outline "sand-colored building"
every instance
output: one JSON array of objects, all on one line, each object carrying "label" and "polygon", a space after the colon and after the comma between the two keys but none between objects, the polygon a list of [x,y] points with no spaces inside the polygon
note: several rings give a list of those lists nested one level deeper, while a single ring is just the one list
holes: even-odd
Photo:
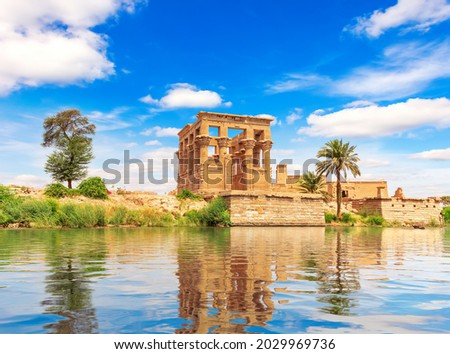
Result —
[{"label": "sand-colored building", "polygon": [[[230,210],[232,222],[239,225],[323,225],[325,204],[321,195],[300,193],[297,182],[301,176],[288,176],[287,165],[281,163],[275,167],[275,179],[272,175],[271,162],[271,150],[274,143],[271,136],[270,124],[273,119],[253,116],[206,112],[197,113],[197,120],[192,124],[186,125],[179,133],[179,149],[177,153],[179,161],[177,185],[178,193],[185,189],[210,197],[222,195]],[[387,219],[395,216],[402,221],[428,223],[434,220],[439,221],[439,202],[431,199],[423,200],[408,200],[396,192],[395,200],[400,201],[401,210],[393,213],[391,209],[397,205],[389,195],[387,181],[342,181],[342,195],[344,203],[351,203],[352,210],[365,211],[372,211],[383,216]],[[327,182],[327,191],[333,198],[336,194],[336,182]]]},{"label": "sand-colored building", "polygon": [[179,145],[178,156],[179,160],[178,191],[186,189],[199,193],[211,193],[228,190],[269,190],[272,182],[270,163],[270,154],[273,143],[271,139],[270,122],[274,119],[250,116],[205,112],[199,112],[195,123],[186,125],[179,133]]}]

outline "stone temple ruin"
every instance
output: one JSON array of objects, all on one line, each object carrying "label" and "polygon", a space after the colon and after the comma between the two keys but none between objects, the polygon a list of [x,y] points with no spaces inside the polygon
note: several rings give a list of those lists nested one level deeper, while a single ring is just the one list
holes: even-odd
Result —
[{"label": "stone temple ruin", "polygon": [[[271,161],[271,151],[273,144],[270,128],[271,118],[208,112],[198,112],[196,122],[186,125],[179,133],[179,149],[177,153],[179,161],[177,187],[178,193],[185,189],[204,195],[207,199],[217,195],[222,196],[230,209],[231,219],[235,225],[323,225],[325,206],[321,195],[300,193],[296,182],[302,176],[288,176],[287,165],[281,164],[276,166],[275,180],[272,176]],[[407,199],[399,196],[389,197],[386,181],[350,181],[342,183],[343,204],[355,212],[372,211],[383,216],[388,220],[395,217],[398,222],[415,222],[428,223],[432,220],[440,220],[438,201],[433,199]],[[327,188],[330,195],[335,195],[335,183],[327,181]],[[401,205],[399,211],[396,205]]]}]

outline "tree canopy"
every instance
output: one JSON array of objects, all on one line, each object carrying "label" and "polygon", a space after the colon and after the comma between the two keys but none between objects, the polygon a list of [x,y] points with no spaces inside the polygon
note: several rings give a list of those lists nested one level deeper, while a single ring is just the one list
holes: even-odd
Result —
[{"label": "tree canopy", "polygon": [[45,119],[43,124],[44,130],[42,146],[47,147],[55,147],[54,152],[49,156],[45,165],[45,171],[50,174],[55,181],[68,183],[68,187],[72,189],[72,182],[86,177],[88,164],[93,159],[92,146],[92,139],[90,136],[95,134],[95,125],[89,122],[89,118],[81,115],[80,110],[70,109],[58,113],[54,116]]},{"label": "tree canopy", "polygon": [[337,217],[340,218],[341,216],[342,190],[341,192],[341,174],[343,174],[345,180],[347,177],[347,171],[350,171],[355,177],[361,175],[358,164],[359,160],[358,154],[355,152],[356,146],[349,145],[351,142],[343,143],[342,139],[336,139],[328,141],[318,152],[316,157],[320,158],[325,158],[325,160],[318,162],[316,166],[316,173],[319,175],[325,174],[326,175],[335,175],[337,179],[336,189],[337,211]]}]

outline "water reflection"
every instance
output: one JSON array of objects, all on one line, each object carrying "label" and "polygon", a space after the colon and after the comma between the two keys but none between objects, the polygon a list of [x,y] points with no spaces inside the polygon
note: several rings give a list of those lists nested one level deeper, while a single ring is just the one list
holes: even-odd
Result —
[{"label": "water reflection", "polygon": [[45,281],[47,285],[45,289],[48,295],[42,303],[45,314],[53,314],[66,318],[54,323],[49,324],[44,327],[51,333],[63,334],[76,333],[95,333],[98,329],[96,312],[92,305],[93,282],[91,278],[105,271],[106,245],[102,237],[97,233],[88,232],[80,244],[75,245],[79,240],[66,237],[62,239],[55,235],[49,236],[46,252],[46,259],[49,269]]},{"label": "water reflection", "polygon": [[450,290],[450,230],[433,229],[425,230],[350,228],[293,228],[240,228],[222,229],[176,228],[80,230],[61,231],[22,230],[0,231],[0,333],[265,333],[346,332],[383,333],[450,332],[450,303],[446,297]]}]

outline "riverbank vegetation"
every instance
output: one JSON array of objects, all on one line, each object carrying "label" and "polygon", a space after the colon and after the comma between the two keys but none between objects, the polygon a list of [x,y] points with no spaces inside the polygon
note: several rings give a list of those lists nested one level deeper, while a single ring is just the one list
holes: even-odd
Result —
[{"label": "riverbank vegetation", "polygon": [[[0,227],[72,228],[81,228],[119,226],[227,226],[231,225],[230,216],[226,205],[222,198],[218,197],[198,210],[194,209],[185,212],[177,211],[169,211],[159,208],[144,205],[132,208],[127,206],[114,203],[108,203],[103,200],[88,200],[80,201],[74,197],[80,194],[85,195],[97,190],[90,188],[78,188],[78,192],[71,195],[65,194],[66,190],[52,184],[46,191],[51,190],[55,192],[52,197],[48,197],[48,192],[44,198],[38,198],[23,196],[16,196],[8,187],[0,186]],[[87,186],[96,185],[90,181]],[[98,197],[97,193],[92,194]]]},{"label": "riverbank vegetation", "polygon": [[[413,226],[416,227],[439,227],[443,225],[437,220],[431,220],[428,224],[424,225],[420,224],[413,224],[409,225],[403,224],[398,221],[389,222],[384,219],[381,215],[364,212],[360,214],[356,214],[347,212],[342,213],[340,220],[335,213],[331,212],[325,212],[325,220],[326,224],[332,225],[355,226],[368,226],[391,227]],[[450,225],[450,207],[444,209],[443,214],[443,220],[446,225]]]}]

